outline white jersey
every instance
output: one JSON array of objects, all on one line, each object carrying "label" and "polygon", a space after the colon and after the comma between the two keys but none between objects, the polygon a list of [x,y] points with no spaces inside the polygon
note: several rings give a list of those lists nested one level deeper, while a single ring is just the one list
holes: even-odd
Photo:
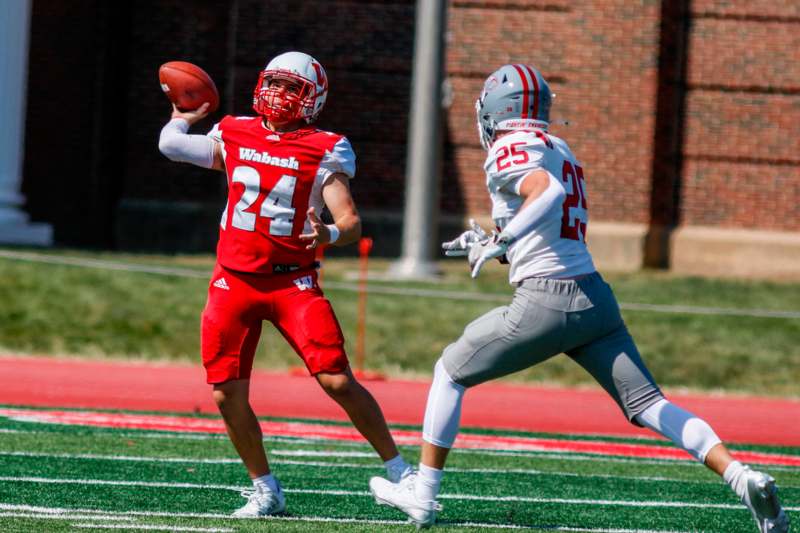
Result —
[{"label": "white jersey", "polygon": [[546,170],[564,187],[566,195],[563,205],[553,207],[532,231],[518,239],[508,250],[507,257],[510,263],[510,281],[514,283],[530,277],[565,278],[594,272],[595,268],[590,254],[585,244],[585,239],[588,216],[583,171],[565,141],[541,130],[515,131],[500,138],[491,146],[484,166],[487,178],[487,186],[492,202],[492,217],[497,227],[502,230],[518,212],[524,200],[518,192],[524,177],[533,170]]}]

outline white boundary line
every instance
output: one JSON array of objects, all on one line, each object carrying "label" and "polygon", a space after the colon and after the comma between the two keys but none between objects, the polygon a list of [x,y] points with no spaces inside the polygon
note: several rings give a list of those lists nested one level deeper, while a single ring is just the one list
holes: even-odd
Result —
[{"label": "white boundary line", "polygon": [[[632,457],[620,457],[599,455],[567,454],[548,452],[526,451],[513,451],[470,449],[460,449],[455,450],[460,454],[468,453],[472,454],[498,456],[512,457],[516,456],[535,459],[549,459],[571,461],[607,462],[620,463],[654,465],[676,467],[705,468],[700,462],[677,459],[648,459]],[[793,466],[770,465],[764,465],[771,471],[800,472],[800,468]],[[737,450],[733,449],[734,456]]]},{"label": "white boundary line", "polygon": [[[164,267],[76,257],[14,251],[10,250],[0,250],[0,258],[23,261],[84,267],[162,275],[206,279],[210,277],[210,272],[174,267]],[[620,302],[619,307],[626,310],[676,314],[722,315],[727,316],[769,318],[800,319],[800,311],[788,310],[778,310],[654,304]],[[370,284],[367,291],[372,294],[424,297],[466,301],[504,302],[510,300],[510,295],[494,293],[467,293],[456,291],[395,287]],[[359,289],[358,284],[342,282],[326,281],[323,287],[356,293]]]},{"label": "white boundary line", "polygon": [[[602,462],[679,467],[699,468],[704,466],[697,462],[679,459],[653,459],[617,457],[612,456],[532,451],[510,451],[464,448],[456,448],[458,454],[465,454],[528,458],[533,459],[547,459],[569,461],[581,461]],[[117,432],[111,428],[92,428],[99,430],[98,433],[107,436],[122,436],[133,438],[192,440],[225,440],[228,436],[213,434],[189,434],[142,432]],[[265,436],[263,441],[287,444],[320,445],[349,448],[361,448],[368,449],[369,445],[365,443],[349,442],[333,442],[322,439],[307,439],[292,437]],[[283,456],[303,456],[304,451],[274,449],[267,452],[272,455]],[[770,471],[777,471],[797,473],[800,469],[793,466],[767,465]],[[50,432],[33,430],[11,430],[12,433],[36,435],[54,435]],[[341,453],[357,454],[350,457],[377,457],[371,452],[337,452]],[[325,452],[314,452],[321,455],[327,456],[332,454]],[[416,448],[417,446],[405,445],[401,448]]]},{"label": "white boundary line", "polygon": [[[0,510],[21,511],[40,513],[42,517],[55,513],[104,513],[105,516],[110,515],[125,517],[144,517],[189,518],[239,520],[248,520],[233,518],[229,515],[214,513],[177,513],[134,511],[102,511],[87,509],[70,509],[38,507],[0,503]],[[262,519],[262,524],[271,521],[307,522],[318,523],[340,523],[374,525],[408,525],[408,521],[370,519],[338,518],[311,516],[273,516]],[[602,533],[691,533],[682,531],[652,530],[610,528],[592,528],[547,526],[547,531]],[[478,527],[488,529],[509,529],[513,530],[526,529],[538,530],[542,527],[531,526],[470,522],[447,522],[443,525],[454,527]]]},{"label": "white boundary line", "polygon": [[181,526],[146,524],[102,524],[80,523],[72,523],[71,527],[83,529],[111,529],[134,530],[166,531],[189,532],[222,533],[228,533],[236,530],[223,528],[205,528]]},{"label": "white boundary line", "polygon": [[[715,481],[693,480],[655,476],[641,476],[569,472],[514,468],[472,468],[450,467],[447,472],[469,474],[513,474],[537,476],[614,479],[653,482],[670,482],[700,484],[719,484]],[[54,458],[80,460],[99,460],[133,462],[212,464],[238,464],[242,462],[237,458],[219,458],[215,459],[193,458],[130,456],[90,454],[49,453],[37,452],[0,451],[0,457]],[[270,464],[326,468],[349,468],[382,471],[381,464],[349,463],[322,461],[270,460]],[[307,455],[314,457],[322,456],[331,457],[353,457],[352,452],[321,452],[313,451]],[[306,456],[303,452],[293,451],[273,450],[268,453],[272,456],[282,456],[287,455],[297,457]],[[374,454],[355,452],[357,457],[375,458]],[[800,488],[789,485],[781,484],[785,488]]]},{"label": "white boundary line", "polygon": [[[490,496],[463,494],[440,494],[438,499],[447,500],[497,502],[513,502],[611,506],[634,507],[647,508],[651,507],[670,508],[709,508],[733,510],[744,510],[740,504],[704,503],[673,501],[596,500],[592,499],[526,497],[522,496]],[[1,476],[0,481],[54,484],[89,485],[135,487],[241,491],[246,488],[241,486],[174,482],[148,482],[128,480],[65,479],[35,477]],[[339,496],[372,497],[371,493],[367,491],[304,489],[284,489],[284,493],[295,494]],[[800,511],[800,506],[784,506],[786,511]]]},{"label": "white boundary line", "polygon": [[75,520],[103,520],[123,522],[129,522],[136,519],[128,517],[124,517],[106,513],[93,515],[81,514],[77,512],[69,511],[43,514],[29,511],[25,512],[5,511],[0,511],[0,518],[8,517],[46,519]]}]

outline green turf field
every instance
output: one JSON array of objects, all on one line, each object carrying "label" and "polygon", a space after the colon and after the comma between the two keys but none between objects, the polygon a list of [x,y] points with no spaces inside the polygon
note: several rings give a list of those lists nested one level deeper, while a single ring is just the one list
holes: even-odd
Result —
[{"label": "green turf field", "polygon": [[[366,444],[272,437],[266,439],[273,467],[287,493],[287,515],[266,520],[233,520],[225,516],[244,502],[238,493],[248,485],[247,478],[226,437],[218,434],[184,434],[127,429],[122,430],[37,423],[0,418],[0,531],[140,531],[412,531],[398,511],[376,506],[367,491],[368,478],[384,472],[378,460]],[[748,511],[738,503],[732,492],[707,470],[690,461],[653,460],[558,453],[457,450],[452,453],[441,495],[440,529],[447,531],[479,531],[512,527],[546,531],[679,532],[751,533],[756,530]],[[800,467],[767,467],[778,480],[782,499],[795,523],[800,519]],[[418,447],[403,447],[403,454],[410,460],[417,460]],[[773,452],[800,454],[800,448],[771,448]]]},{"label": "green turf field", "polygon": [[[157,256],[66,251],[46,251],[57,256],[144,266],[183,269],[179,276],[127,271],[16,260],[0,257],[0,352],[156,359],[198,362],[199,316],[205,301],[212,256]],[[662,386],[794,396],[800,398],[800,319],[716,314],[668,313],[623,308],[623,314],[653,374]],[[511,291],[504,266],[491,263],[476,281],[470,279],[463,260],[441,262],[445,274],[438,283],[404,283],[373,279],[367,305],[367,367],[397,377],[428,376],[443,348],[459,336],[467,322],[510,298]],[[716,307],[732,311],[754,309],[800,313],[800,284],[736,281],[678,277],[662,272],[644,272],[606,275],[622,303]],[[352,277],[358,270],[357,260],[329,259],[323,268],[326,293],[333,303],[347,337],[349,354],[354,355],[358,298]],[[566,357],[559,357],[511,377],[515,380],[564,384],[592,384],[591,378]],[[260,368],[283,369],[300,364],[298,359],[275,329],[265,326],[255,365]],[[458,300],[428,295],[383,294],[376,289],[403,291],[421,289],[460,295],[494,298],[483,301]],[[388,260],[371,261],[371,274],[385,272]]]}]

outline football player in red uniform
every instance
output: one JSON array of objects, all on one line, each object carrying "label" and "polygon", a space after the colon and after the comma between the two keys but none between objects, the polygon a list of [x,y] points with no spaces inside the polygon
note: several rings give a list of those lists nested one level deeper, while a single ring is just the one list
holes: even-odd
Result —
[{"label": "football player in red uniform", "polygon": [[[317,283],[315,249],[322,245],[346,245],[360,238],[360,219],[350,192],[349,181],[355,174],[355,156],[347,138],[312,126],[327,99],[328,81],[321,64],[305,53],[288,52],[273,58],[259,76],[252,103],[257,116],[226,116],[206,135],[188,135],[189,127],[207,115],[208,103],[189,113],[174,108],[171,119],[161,132],[159,149],[170,159],[226,172],[228,185],[228,200],[220,222],[217,262],[211,279],[201,327],[202,360],[230,438],[254,483],[254,490],[246,492],[247,502],[234,516],[255,517],[279,513],[285,510],[285,500],[279,484],[270,472],[259,424],[248,400],[252,364],[263,321],[268,320],[280,331],[325,391],[343,407],[357,429],[370,442],[385,463],[389,476],[397,481],[412,471],[400,456],[376,400],[354,379],[343,346],[343,335],[332,308]],[[326,205],[336,222],[326,226],[318,216]]]}]

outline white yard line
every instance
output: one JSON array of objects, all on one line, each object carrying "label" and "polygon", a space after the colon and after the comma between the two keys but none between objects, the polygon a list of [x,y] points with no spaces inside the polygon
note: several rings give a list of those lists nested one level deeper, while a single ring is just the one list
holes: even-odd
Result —
[{"label": "white yard line", "polygon": [[[95,268],[106,270],[135,272],[151,274],[205,279],[209,278],[211,272],[177,267],[167,267],[93,259],[71,256],[24,252],[9,250],[0,250],[0,258],[23,261]],[[777,310],[742,308],[732,308],[680,305],[669,305],[620,302],[620,308],[629,310],[676,314],[720,315],[746,317],[800,319],[800,311],[792,310]],[[370,284],[367,291],[372,294],[395,295],[413,297],[424,297],[464,301],[504,302],[510,300],[510,294],[486,293],[467,293],[460,291],[398,287]],[[330,289],[356,292],[360,289],[357,283],[326,281],[323,286]]]},{"label": "white yard line", "polygon": [[[585,455],[573,453],[542,452],[536,451],[511,451],[461,448],[457,448],[456,453],[461,454],[481,455],[574,461],[602,462],[679,467],[700,468],[704,466],[694,461],[675,459],[649,459],[630,457],[618,457],[598,455]],[[100,434],[108,436],[122,436],[134,438],[193,440],[227,440],[227,436],[211,434],[182,434],[142,432],[118,432],[109,430]],[[376,458],[376,454],[371,451],[360,452],[354,451],[333,452],[306,450],[292,450],[275,449],[267,451],[270,455],[281,456],[327,456]],[[319,445],[324,442],[326,446],[369,449],[368,443],[332,442],[322,439],[307,439],[291,437],[264,437],[265,441],[287,444]],[[771,472],[800,472],[800,468],[792,466],[769,465],[764,467]],[[32,430],[9,430],[8,433],[35,435],[53,435],[51,432]],[[196,462],[223,463],[238,463],[235,458],[226,459],[196,460]],[[16,452],[22,455],[29,452]]]},{"label": "white yard line", "polygon": [[[0,451],[0,456],[42,458],[88,460],[101,460],[131,462],[210,464],[237,464],[242,462],[237,458],[200,459],[194,458],[160,457],[128,456],[92,454],[47,453],[40,452]],[[619,479],[639,481],[689,483],[698,484],[718,484],[712,481],[694,480],[653,476],[641,476],[582,473],[513,468],[506,469],[498,468],[465,468],[453,467],[447,469],[448,472],[472,474],[514,474],[538,476],[550,476],[584,478]],[[326,468],[346,468],[372,470],[382,470],[380,463],[371,464],[322,461],[272,460],[270,464]],[[273,456],[289,455],[302,457],[308,455],[315,457],[321,456],[336,457],[353,457],[353,453],[321,452],[310,452],[294,451],[282,454],[280,450],[268,452]],[[374,458],[374,454],[356,452],[355,457],[365,457]]]},{"label": "white yard line", "polygon": [[97,485],[111,486],[161,488],[198,489],[241,491],[247,488],[237,485],[198,484],[194,483],[164,482],[151,482],[128,480],[103,480],[93,479],[47,478],[31,476],[0,476],[0,481],[21,482],[51,484]]},{"label": "white yard line", "polygon": [[232,517],[230,515],[217,513],[185,513],[165,512],[143,511],[112,511],[95,509],[77,508],[66,508],[35,506],[18,504],[4,503],[0,503],[0,511],[13,511],[39,513],[43,514],[76,513],[82,513],[93,516],[112,516],[135,517],[143,516],[146,517],[166,517],[189,518],[212,518],[227,519]]},{"label": "white yard line", "polygon": [[107,513],[94,515],[64,510],[63,512],[42,514],[35,512],[0,511],[0,518],[8,517],[23,518],[49,519],[70,520],[102,520],[128,522],[136,519],[129,517],[125,517]]},{"label": "white yard line", "polygon": [[[438,498],[446,500],[501,502],[551,503],[562,504],[609,506],[638,507],[646,508],[651,507],[682,508],[708,508],[741,510],[742,506],[737,504],[703,503],[672,501],[601,500],[589,499],[547,498],[516,496],[489,496],[462,494],[441,494]],[[92,485],[109,486],[192,489],[202,489],[240,491],[246,488],[241,486],[168,482],[148,482],[128,480],[67,479],[15,476],[1,476],[0,481],[57,484]],[[284,488],[284,492],[291,494],[299,494],[341,496],[372,497],[368,491],[305,489],[290,489]],[[786,506],[785,509],[791,511],[800,511],[800,506]]]},{"label": "white yard line", "polygon": [[[654,459],[611,457],[595,455],[565,454],[549,452],[488,450],[474,449],[457,449],[457,453],[464,454],[580,461],[625,463],[698,468],[703,466],[697,462],[673,459]],[[144,457],[89,454],[67,454],[9,451],[0,451],[0,455],[41,457],[137,461],[188,462],[215,464],[239,464],[237,457],[209,459]],[[301,450],[273,449],[268,451],[268,455],[282,457],[319,457],[378,458],[374,452]],[[773,471],[800,472],[799,467],[770,465],[766,469]],[[319,441],[303,441],[302,439],[289,441],[294,444],[319,444]],[[477,472],[496,473],[491,469],[485,470],[477,469],[466,469],[465,472]],[[17,433],[34,434],[50,434],[46,432],[21,430]],[[349,465],[345,463],[340,463],[335,466],[348,467],[358,467],[361,465]],[[308,463],[307,466],[326,466],[322,463]],[[304,464],[288,461],[279,461],[285,464]],[[143,434],[148,437],[156,438],[160,435]],[[458,471],[458,468],[449,468],[448,471]],[[141,436],[136,434],[125,434],[132,437]],[[527,472],[518,468],[518,474]],[[357,447],[366,447],[366,444],[358,444]],[[353,443],[335,443],[348,445]],[[366,464],[363,468],[372,468]],[[535,469],[529,473],[538,473]],[[170,433],[165,437],[172,438]],[[663,478],[667,481],[674,478]],[[511,470],[501,470],[506,473]]]},{"label": "white yard line", "polygon": [[329,457],[352,458],[368,458],[377,459],[379,456],[374,452],[342,451],[336,452],[337,451],[303,450],[285,450],[278,449],[274,450],[270,450],[267,452],[271,455],[294,457]]},{"label": "white yard line", "polygon": [[80,523],[72,523],[71,527],[83,529],[111,529],[134,530],[166,531],[171,532],[175,531],[182,532],[226,533],[236,531],[232,529],[222,528],[206,528],[168,525],[142,524],[102,524]]},{"label": "white yard line", "polygon": [[[90,517],[95,513],[103,513],[102,517],[111,516],[117,516],[123,519],[134,517],[220,519],[235,520],[231,516],[217,513],[179,513],[136,511],[123,511],[119,512],[84,509],[73,509],[38,507],[0,503],[0,510],[6,510],[10,512],[19,511],[31,514],[35,517],[43,518],[69,513],[84,513]],[[279,521],[321,523],[331,523],[377,525],[407,525],[408,521],[396,520],[388,520],[322,517],[316,516],[273,516],[262,520],[266,521]],[[547,531],[554,531],[600,533],[689,533],[682,531],[650,530],[609,528],[592,528],[547,526]],[[477,527],[489,529],[542,529],[535,526],[530,526],[473,522],[447,522],[447,526],[472,527]],[[170,527],[170,531],[180,531],[180,529]],[[208,529],[203,531],[220,531]]]},{"label": "white yard line", "polygon": [[219,458],[213,459],[193,458],[132,456],[93,454],[48,453],[42,452],[0,451],[0,456],[22,457],[55,458],[86,460],[101,460],[131,462],[181,463],[208,464],[237,464],[242,462],[237,458]]}]

